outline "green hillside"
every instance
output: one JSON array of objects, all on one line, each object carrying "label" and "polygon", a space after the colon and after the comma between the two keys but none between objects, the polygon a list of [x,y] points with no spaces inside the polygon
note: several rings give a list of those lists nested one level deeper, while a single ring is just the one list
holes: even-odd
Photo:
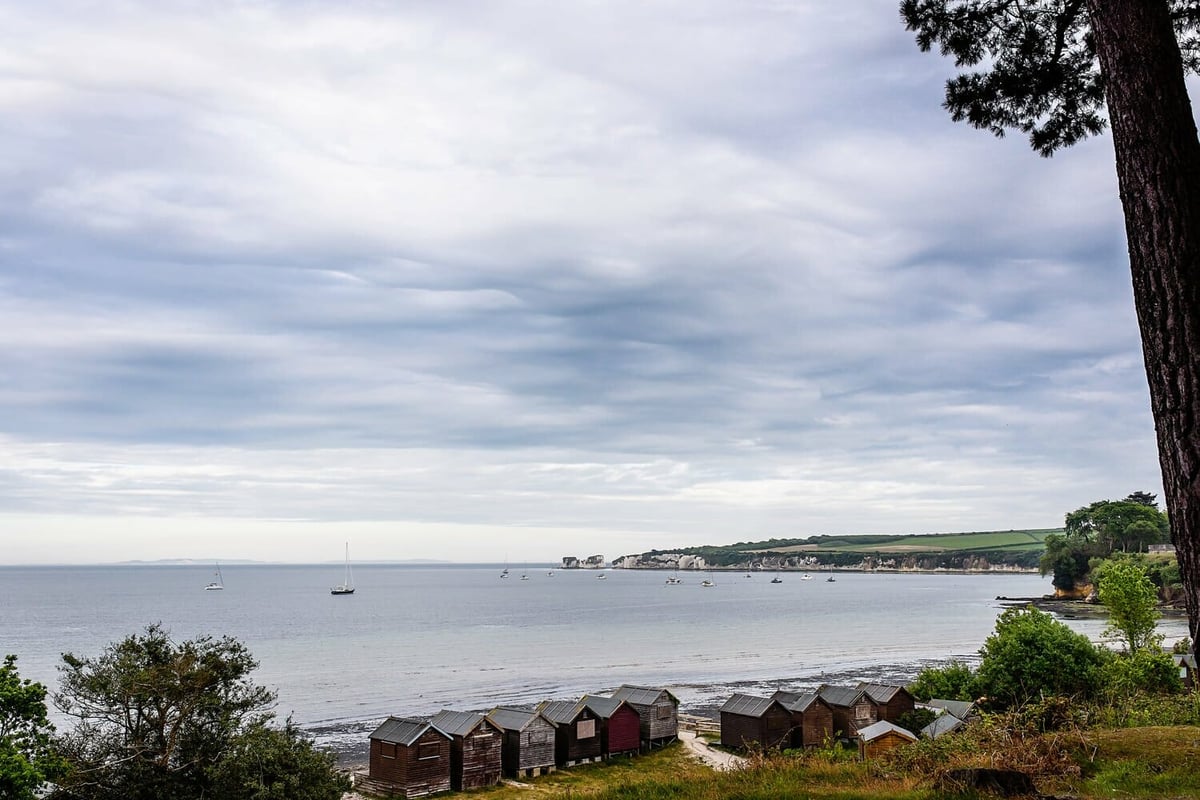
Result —
[{"label": "green hillside", "polygon": [[1049,534],[1063,530],[1042,529],[928,534],[864,535],[817,535],[806,538],[740,542],[728,545],[709,545],[668,551],[654,550],[634,556],[639,566],[659,566],[670,554],[700,556],[709,565],[722,567],[782,567],[812,565],[846,567],[865,566],[925,569],[970,569],[1003,565],[1028,569],[1036,568],[1044,549],[1044,539]]}]

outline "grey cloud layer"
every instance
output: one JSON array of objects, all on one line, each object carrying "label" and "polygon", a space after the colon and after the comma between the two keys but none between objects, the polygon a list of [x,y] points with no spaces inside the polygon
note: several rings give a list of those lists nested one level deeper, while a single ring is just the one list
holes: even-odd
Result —
[{"label": "grey cloud layer", "polygon": [[11,511],[453,522],[695,532],[702,539],[844,530],[940,530],[1056,523],[1063,511],[1095,498],[1158,485],[1108,141],[1100,139],[1043,162],[1016,139],[997,141],[949,122],[937,106],[949,64],[916,52],[889,1],[830,10],[827,4],[771,2],[328,4],[128,4],[116,10],[66,3],[0,10],[0,143],[11,156],[0,169],[0,308],[12,345],[1,354],[0,495]]}]

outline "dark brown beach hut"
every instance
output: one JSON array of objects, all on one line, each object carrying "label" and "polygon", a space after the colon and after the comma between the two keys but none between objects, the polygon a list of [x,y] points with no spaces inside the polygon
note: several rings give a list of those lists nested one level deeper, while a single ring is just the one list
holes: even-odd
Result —
[{"label": "dark brown beach hut", "polygon": [[478,788],[498,784],[502,776],[502,731],[481,713],[442,710],[429,721],[433,726],[451,738],[451,788],[456,791]]},{"label": "dark brown beach hut", "polygon": [[895,748],[917,741],[917,736],[911,732],[891,722],[883,720],[862,728],[858,732],[860,756],[865,759],[877,757]]},{"label": "dark brown beach hut", "polygon": [[864,690],[876,704],[879,710],[879,719],[895,723],[902,715],[914,710],[916,701],[912,694],[904,686],[876,683],[859,683],[857,688]]},{"label": "dark brown beach hut", "polygon": [[640,719],[641,740],[648,747],[661,746],[674,741],[678,734],[678,699],[666,689],[625,684],[612,693],[612,698],[626,701],[638,712]]},{"label": "dark brown beach hut", "polygon": [[500,706],[488,713],[487,718],[501,730],[503,735],[502,756],[503,773],[511,777],[531,777],[555,770],[555,727],[536,711],[522,708]]},{"label": "dark brown beach hut", "polygon": [[777,691],[771,697],[784,705],[792,715],[791,748],[818,747],[834,736],[833,708],[814,691],[803,693]]},{"label": "dark brown beach hut", "polygon": [[877,705],[864,690],[853,687],[823,685],[818,691],[819,696],[831,707],[833,714],[833,725],[835,734],[843,738],[855,738],[859,730],[878,721],[879,710]]},{"label": "dark brown beach hut", "polygon": [[573,701],[546,701],[538,706],[539,713],[553,724],[555,729],[555,760],[558,767],[568,767],[600,760],[602,753],[602,742],[598,715],[583,700]]},{"label": "dark brown beach hut", "polygon": [[759,747],[765,749],[770,749],[789,746],[791,739],[792,713],[778,700],[735,693],[720,709],[721,729],[721,744],[726,747],[743,748]]},{"label": "dark brown beach hut", "polygon": [[414,798],[450,790],[451,738],[424,720],[390,717],[370,735],[369,776],[373,790],[390,797]]},{"label": "dark brown beach hut", "polygon": [[637,753],[640,749],[640,718],[637,712],[629,703],[615,698],[598,695],[586,695],[582,699],[597,715],[600,721],[602,755],[606,758],[625,753]]}]

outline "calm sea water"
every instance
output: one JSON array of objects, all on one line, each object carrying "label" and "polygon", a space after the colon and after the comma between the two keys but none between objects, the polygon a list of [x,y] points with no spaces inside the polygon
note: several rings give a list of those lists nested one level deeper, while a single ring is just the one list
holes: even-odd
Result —
[{"label": "calm sea water", "polygon": [[[1037,597],[1050,590],[1049,580],[1029,575],[872,574],[839,573],[835,583],[785,572],[782,584],[770,584],[771,574],[715,573],[713,588],[699,587],[703,574],[683,573],[684,585],[666,586],[662,572],[609,570],[601,581],[595,572],[529,569],[530,581],[521,581],[519,568],[505,581],[495,567],[358,566],[355,570],[356,595],[333,598],[327,589],[341,580],[341,565],[307,566],[223,566],[225,591],[203,591],[212,569],[192,566],[0,567],[0,654],[17,653],[21,675],[55,687],[61,652],[95,656],[104,645],[160,621],[180,640],[201,634],[232,635],[246,644],[261,663],[255,680],[278,690],[280,716],[290,714],[324,744],[348,750],[361,746],[366,733],[388,714],[421,715],[446,707],[469,709],[579,695],[629,682],[670,685],[686,706],[716,705],[734,689],[755,691],[859,678],[905,680],[930,661],[975,654],[1003,608],[996,597]],[[1103,624],[1093,619],[1067,622],[1095,639]],[[1168,637],[1187,635],[1182,620],[1163,624]]]}]

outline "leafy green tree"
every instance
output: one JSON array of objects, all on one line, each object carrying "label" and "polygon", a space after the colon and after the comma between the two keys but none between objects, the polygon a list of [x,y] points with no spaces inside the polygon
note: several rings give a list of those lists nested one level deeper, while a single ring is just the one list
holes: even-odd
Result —
[{"label": "leafy green tree", "polygon": [[929,709],[923,707],[902,713],[896,720],[896,724],[905,729],[914,733],[918,733],[924,728],[936,719],[936,713]]},{"label": "leafy green tree", "polygon": [[1052,695],[1091,697],[1098,688],[1102,654],[1088,639],[1033,607],[1011,608],[1001,614],[994,630],[979,652],[982,658],[977,675],[977,688],[983,695],[983,704],[994,711],[1014,708]]},{"label": "leafy green tree", "polygon": [[1137,503],[1148,506],[1153,508],[1157,508],[1157,495],[1142,491],[1135,491],[1123,499],[1127,502]]},{"label": "leafy green tree", "polygon": [[336,770],[336,757],[332,754],[318,751],[289,719],[281,729],[255,724],[235,738],[222,759],[210,771],[213,797],[247,800],[338,800],[350,787],[348,777]]},{"label": "leafy green tree", "polygon": [[1089,571],[1089,561],[1099,553],[1099,545],[1078,534],[1048,534],[1044,541],[1045,550],[1039,562],[1041,575],[1053,574],[1052,584],[1057,588],[1068,592],[1074,590],[1077,585],[1085,581]]},{"label": "leafy green tree", "polygon": [[[72,767],[53,797],[93,800],[187,800],[218,797],[228,800],[274,796],[275,776],[288,762],[278,737],[267,733],[275,694],[251,682],[250,674],[258,665],[247,649],[234,639],[203,636],[177,644],[160,625],[150,625],[145,631],[108,646],[94,659],[64,653],[59,692],[54,696],[57,707],[76,722],[74,729],[59,742]],[[290,724],[280,734],[295,746],[289,757],[316,773],[330,765],[301,759],[306,747]],[[259,783],[234,781],[238,764],[258,763],[261,771]],[[257,752],[253,746],[262,745],[267,752]]]},{"label": "leafy green tree", "polygon": [[42,684],[20,678],[16,665],[17,656],[7,655],[0,669],[0,797],[9,800],[32,800],[45,782],[56,780],[64,771],[65,763],[54,751],[52,741],[54,729],[47,717],[46,696],[48,691]]},{"label": "leafy green tree", "polygon": [[1156,634],[1157,622],[1160,615],[1157,608],[1157,590],[1145,572],[1139,565],[1127,560],[1117,561],[1107,561],[1100,567],[1097,574],[1099,599],[1109,612],[1109,622],[1104,633],[1122,641],[1130,654],[1134,654],[1143,649],[1153,647],[1158,650],[1162,638]]},{"label": "leafy green tree", "polygon": [[1033,149],[1046,156],[1111,126],[1119,189],[1124,215],[1134,297],[1142,343],[1166,502],[1179,557],[1193,641],[1200,632],[1200,480],[1196,479],[1200,455],[1200,335],[1200,190],[1200,143],[1184,76],[1200,67],[1200,2],[1189,0],[901,0],[901,16],[923,51],[936,46],[964,72],[946,82],[945,105],[953,118],[1002,136],[1008,129],[1026,133]]},{"label": "leafy green tree", "polygon": [[1130,654],[1110,654],[1101,669],[1100,680],[1104,696],[1111,702],[1119,702],[1131,697],[1148,694],[1155,695],[1178,693],[1182,688],[1178,669],[1170,654],[1155,648],[1144,648]]},{"label": "leafy green tree", "polygon": [[941,667],[931,667],[923,669],[908,687],[908,691],[919,701],[926,702],[932,699],[967,701],[974,701],[978,695],[976,687],[976,675],[970,666],[960,661],[952,661]]}]

